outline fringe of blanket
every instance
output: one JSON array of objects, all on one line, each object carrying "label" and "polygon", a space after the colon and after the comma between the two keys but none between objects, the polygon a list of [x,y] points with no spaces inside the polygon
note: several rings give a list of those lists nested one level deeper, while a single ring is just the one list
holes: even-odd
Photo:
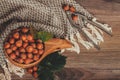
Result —
[{"label": "fringe of blanket", "polygon": [[0,80],[11,80],[11,73],[13,73],[17,75],[22,78],[24,74],[25,74],[24,69],[21,68],[16,66],[11,63],[6,59],[7,65],[2,66],[3,70],[4,70],[4,74],[2,73],[0,73]]},{"label": "fringe of blanket", "polygon": [[[80,48],[78,44],[78,43],[82,44],[85,48],[89,50],[90,48],[94,48],[95,47],[94,44],[98,45],[96,46],[101,46],[99,44],[102,42],[104,42],[103,36],[104,38],[103,34],[103,30],[102,32],[101,28],[105,30],[106,31],[111,33],[112,31],[111,26],[110,28],[108,24],[103,24],[99,22],[96,21],[96,18],[93,18],[92,22],[93,22],[100,25],[102,27],[99,28],[96,26],[89,23],[88,22],[85,26],[87,27],[82,28],[82,30],[93,42],[90,41],[84,38],[86,36],[83,37],[78,30],[75,34],[70,34],[68,38],[67,36],[66,39],[70,41],[73,45],[73,47],[66,50],[74,51],[79,54],[80,52]],[[61,51],[64,52],[64,50]]]}]

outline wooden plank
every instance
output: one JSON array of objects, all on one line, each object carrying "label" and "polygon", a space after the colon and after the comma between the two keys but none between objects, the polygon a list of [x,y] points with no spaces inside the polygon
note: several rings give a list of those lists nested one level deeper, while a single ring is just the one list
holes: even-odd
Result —
[{"label": "wooden plank", "polygon": [[86,52],[79,54],[80,55],[70,52],[66,52],[65,55],[68,56],[67,63],[66,67],[81,68],[79,67],[84,68],[89,68],[102,69],[100,70],[105,69],[107,69],[105,70],[110,69],[118,69],[116,70],[120,69],[120,61],[119,63],[120,59],[120,52],[110,52],[112,51],[108,52],[109,51],[105,52],[94,52],[92,53]]},{"label": "wooden plank", "polygon": [[[113,29],[113,34],[114,36],[112,38],[105,34],[105,42],[101,44],[101,49],[102,50],[98,51],[94,49],[92,49],[88,51],[87,52],[85,48],[81,47],[81,53],[78,55],[73,52],[65,52],[65,55],[68,56],[67,63],[66,67],[70,67],[77,68],[79,71],[79,68],[81,68],[89,72],[92,75],[88,78],[84,80],[120,80],[120,47],[120,27],[119,29],[120,23],[120,4],[116,2],[106,2],[106,0],[86,0],[82,1],[76,0],[88,10],[92,13],[101,21],[105,23],[107,23],[111,25]],[[75,79],[78,80],[80,79]],[[82,80],[81,78],[80,80]]]}]

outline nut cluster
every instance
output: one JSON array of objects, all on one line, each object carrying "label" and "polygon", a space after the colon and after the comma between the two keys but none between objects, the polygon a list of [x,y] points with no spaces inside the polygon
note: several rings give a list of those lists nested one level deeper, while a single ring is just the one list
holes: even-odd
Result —
[{"label": "nut cluster", "polygon": [[71,16],[73,21],[77,21],[78,19],[78,15],[74,14],[76,11],[75,7],[72,6],[67,4],[64,4],[63,7],[64,11],[68,11],[72,12],[72,15]]},{"label": "nut cluster", "polygon": [[36,64],[35,66],[28,68],[27,67],[27,71],[30,75],[31,73],[35,79],[36,78],[38,77],[38,72],[37,74],[38,68],[38,66]]},{"label": "nut cluster", "polygon": [[21,64],[29,64],[34,62],[38,60],[39,60],[39,59],[42,55],[44,52],[44,47],[42,41],[39,39],[36,40],[30,32],[30,28],[25,27],[21,27],[19,28],[14,30],[9,34],[7,39],[6,40],[4,44],[4,49],[8,56],[13,60]]}]

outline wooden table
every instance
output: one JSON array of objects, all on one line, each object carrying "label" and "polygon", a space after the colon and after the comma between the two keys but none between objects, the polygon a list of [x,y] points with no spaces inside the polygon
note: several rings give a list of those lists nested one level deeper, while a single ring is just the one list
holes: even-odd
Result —
[{"label": "wooden table", "polygon": [[[105,42],[101,44],[101,50],[99,51],[92,49],[88,51],[83,47],[81,45],[81,52],[79,55],[74,52],[68,52],[68,51],[63,54],[67,56],[68,56],[67,63],[64,69],[59,73],[57,74],[59,75],[61,79],[59,80],[120,80],[120,0],[75,0],[83,6],[90,12],[96,16],[99,20],[112,26],[113,30],[113,37],[111,37],[105,34],[104,39],[105,37]],[[34,80],[31,75],[27,74],[22,79],[17,76],[13,75],[13,80]]]}]

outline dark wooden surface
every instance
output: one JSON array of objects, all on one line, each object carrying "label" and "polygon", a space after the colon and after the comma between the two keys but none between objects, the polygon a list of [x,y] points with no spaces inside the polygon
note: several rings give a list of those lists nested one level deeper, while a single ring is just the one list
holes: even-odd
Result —
[{"label": "dark wooden surface", "polygon": [[[112,26],[113,30],[113,37],[109,37],[109,36],[105,34],[104,39],[105,37],[105,42],[101,44],[101,50],[99,51],[92,49],[88,51],[83,47],[80,44],[81,48],[81,52],[79,55],[74,52],[68,52],[68,51],[63,54],[66,55],[68,57],[66,66],[65,67],[61,72],[57,73],[60,78],[60,80],[120,80],[120,0],[75,0],[83,6],[90,12],[96,16],[99,20]],[[18,76],[13,77],[13,80],[34,80],[31,75],[28,74],[23,77],[24,78],[19,78]],[[14,74],[12,75],[14,76]]]}]

